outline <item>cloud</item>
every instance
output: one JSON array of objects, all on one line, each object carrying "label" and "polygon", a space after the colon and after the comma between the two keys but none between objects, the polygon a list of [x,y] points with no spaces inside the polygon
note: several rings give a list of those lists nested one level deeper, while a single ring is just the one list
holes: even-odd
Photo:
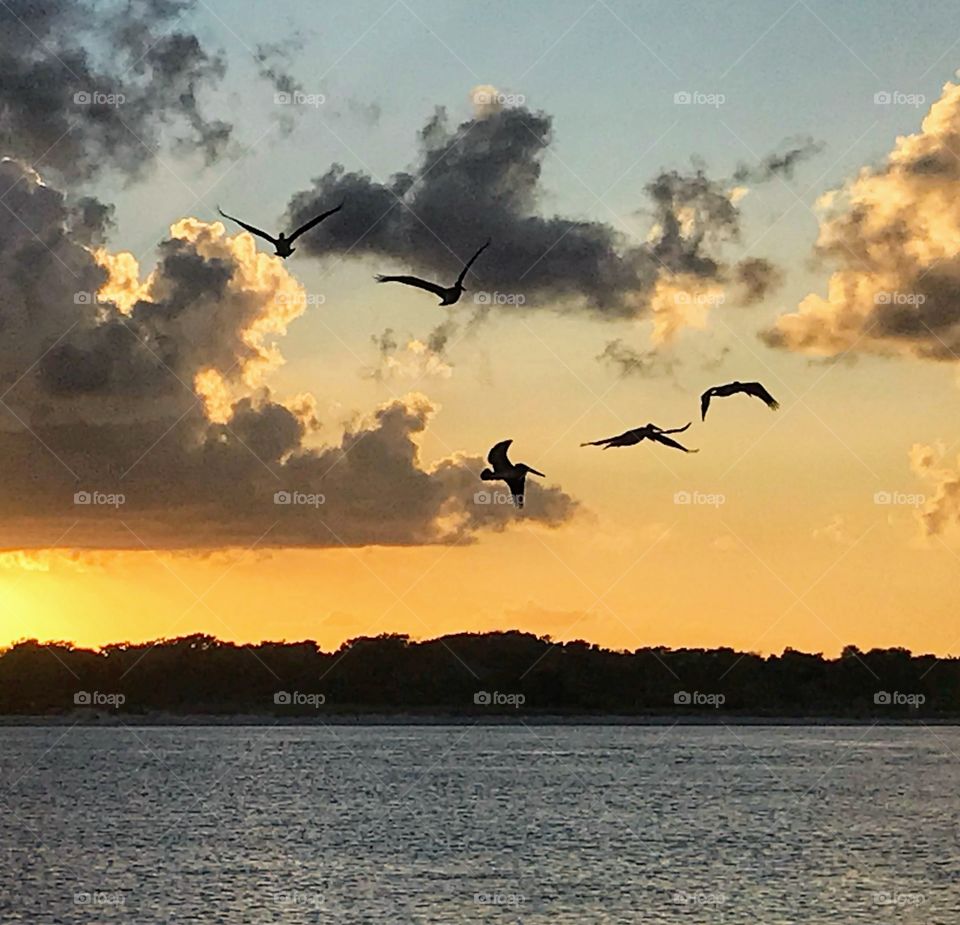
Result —
[{"label": "cloud", "polygon": [[928,498],[918,515],[923,533],[927,536],[938,536],[944,534],[950,525],[960,523],[960,459],[958,459],[958,468],[952,469],[942,464],[943,451],[930,445],[914,444],[909,454],[911,469],[919,476],[932,484],[934,493],[932,498]]},{"label": "cloud", "polygon": [[673,375],[680,361],[672,357],[665,356],[660,350],[654,349],[640,351],[628,345],[621,338],[607,342],[603,351],[597,356],[597,360],[615,368],[622,377],[654,378]]},{"label": "cloud", "polygon": [[42,162],[44,171],[55,170],[70,181],[90,177],[110,168],[133,178],[149,167],[163,138],[172,134],[177,151],[199,151],[209,163],[219,158],[231,138],[231,125],[204,115],[198,96],[218,83],[225,69],[221,58],[205,49],[197,35],[185,30],[183,17],[192,7],[190,0],[129,0],[121,14],[104,4],[56,0],[40,3],[29,0],[9,0],[0,6],[0,151],[30,163]]},{"label": "cloud", "polygon": [[753,165],[742,164],[734,173],[734,180],[738,183],[750,182],[759,183],[765,182],[777,177],[792,178],[794,169],[799,163],[816,155],[823,149],[823,144],[809,137],[805,137],[786,141],[789,146],[786,150],[772,153],[761,160],[759,164]]},{"label": "cloud", "polygon": [[379,335],[373,335],[371,339],[378,349],[378,364],[366,372],[367,377],[381,381],[393,379],[423,380],[430,378],[449,379],[452,375],[454,368],[443,359],[442,350],[447,336],[443,332],[431,335],[427,342],[414,338],[409,338],[403,346],[399,344],[392,329],[387,328]]},{"label": "cloud", "polygon": [[[739,237],[740,217],[733,190],[707,176],[703,169],[661,171],[645,188],[651,228],[646,241],[636,241],[607,223],[543,214],[542,163],[554,136],[551,116],[519,105],[502,105],[486,86],[473,93],[496,101],[453,129],[440,108],[420,130],[418,162],[384,180],[335,164],[290,200],[287,219],[293,227],[334,204],[346,200],[344,211],[303,239],[301,250],[321,259],[334,255],[377,258],[386,270],[411,268],[414,272],[441,280],[455,279],[464,261],[489,236],[493,242],[472,270],[473,287],[506,295],[523,293],[524,307],[504,299],[511,312],[547,305],[559,310],[584,312],[602,318],[632,318],[649,314],[664,291],[675,293],[686,287],[702,288],[734,281],[733,269],[722,259],[722,248]],[[684,325],[686,313],[675,311],[661,329],[665,338]]]},{"label": "cloud", "polygon": [[258,252],[249,235],[226,236],[223,225],[186,217],[173,225],[151,273],[141,281],[136,259],[84,244],[91,220],[89,204],[78,205],[10,159],[0,162],[0,185],[11,188],[7,201],[24,222],[0,223],[0,424],[5,442],[0,466],[0,549],[75,548],[210,548],[232,546],[323,546],[404,545],[471,542],[481,530],[503,530],[519,518],[555,527],[572,517],[578,504],[559,488],[530,485],[525,511],[473,503],[483,459],[458,453],[430,464],[421,459],[418,441],[438,408],[418,393],[386,403],[347,429],[340,439],[321,445],[313,397],[275,398],[266,381],[282,360],[277,341],[306,307],[305,293],[278,258]]},{"label": "cloud", "polygon": [[955,360],[960,349],[960,213],[955,207],[960,195],[960,86],[947,82],[940,99],[933,104],[918,133],[900,137],[881,166],[866,167],[842,189],[820,197],[824,213],[817,244],[818,256],[834,267],[825,296],[809,294],[794,312],[781,316],[773,327],[760,334],[770,346],[825,356],[854,352],[909,356],[942,361]]}]

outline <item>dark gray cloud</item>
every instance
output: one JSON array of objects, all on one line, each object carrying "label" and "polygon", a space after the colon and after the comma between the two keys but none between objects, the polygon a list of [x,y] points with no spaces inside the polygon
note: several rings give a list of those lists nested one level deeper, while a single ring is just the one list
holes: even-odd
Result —
[{"label": "dark gray cloud", "polygon": [[0,151],[47,170],[54,169],[70,180],[90,177],[106,169],[116,169],[128,176],[137,176],[151,163],[162,138],[168,131],[178,152],[200,151],[208,163],[220,156],[231,137],[231,125],[205,115],[198,98],[205,88],[215,85],[223,74],[223,60],[203,47],[198,37],[185,29],[183,15],[191,9],[192,0],[130,0],[120,8],[74,0],[6,0],[0,6]]},{"label": "dark gray cloud", "polygon": [[622,339],[615,339],[608,342],[602,352],[597,356],[597,360],[614,368],[622,377],[656,378],[673,376],[681,362],[675,358],[667,355],[660,349],[638,350],[625,343]]},{"label": "dark gray cloud", "polygon": [[[518,518],[555,527],[572,517],[577,503],[559,488],[531,485],[522,514],[506,506],[474,503],[484,462],[480,455],[457,455],[430,465],[421,459],[417,441],[436,410],[425,396],[414,394],[388,402],[326,446],[318,446],[318,423],[306,402],[281,403],[266,387],[248,381],[272,356],[272,344],[256,332],[281,330],[302,290],[282,266],[195,220],[185,220],[159,248],[159,260],[147,286],[122,290],[131,298],[95,299],[90,294],[120,286],[71,230],[102,226],[104,214],[90,202],[73,203],[10,159],[0,162],[0,186],[11,188],[7,201],[21,221],[0,223],[0,420],[4,451],[0,456],[0,549],[59,545],[108,548],[208,548],[229,545],[290,546],[469,543],[481,529],[502,529]],[[73,504],[76,491],[125,496],[122,506]],[[214,409],[198,380],[212,374],[224,389],[223,401]]]},{"label": "dark gray cloud", "polygon": [[779,176],[792,179],[794,169],[798,164],[818,154],[823,148],[823,144],[809,137],[787,140],[788,147],[784,150],[772,153],[761,160],[759,164],[751,165],[741,164],[733,175],[736,182],[743,182],[763,183]]},{"label": "dark gray cloud", "polygon": [[520,107],[504,108],[450,128],[444,110],[438,109],[419,133],[420,157],[414,165],[383,180],[335,164],[290,201],[287,220],[293,226],[344,199],[349,205],[335,218],[304,238],[301,249],[319,258],[332,254],[377,257],[386,271],[407,269],[442,280],[456,278],[462,262],[489,236],[494,242],[477,263],[471,288],[525,296],[527,305],[557,304],[580,306],[606,317],[633,317],[645,312],[659,281],[670,274],[690,274],[705,280],[723,281],[730,270],[719,255],[722,246],[738,237],[740,215],[729,191],[699,168],[687,173],[666,170],[646,186],[654,229],[649,242],[634,244],[608,223],[545,215],[542,211],[541,171],[543,158],[553,138],[550,116]]},{"label": "dark gray cloud", "polygon": [[781,269],[765,258],[748,258],[741,261],[734,266],[732,276],[737,289],[737,299],[741,305],[748,306],[759,303],[772,291],[782,284],[784,275]]}]

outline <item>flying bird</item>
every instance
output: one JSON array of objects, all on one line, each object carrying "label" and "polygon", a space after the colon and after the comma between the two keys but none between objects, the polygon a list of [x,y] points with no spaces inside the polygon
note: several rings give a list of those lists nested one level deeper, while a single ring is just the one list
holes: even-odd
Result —
[{"label": "flying bird", "polygon": [[713,387],[705,391],[701,396],[701,406],[702,420],[705,420],[706,415],[712,397],[725,397],[739,393],[747,394],[760,399],[772,410],[778,410],[779,404],[760,382],[744,382],[735,381],[727,384]]},{"label": "flying bird", "polygon": [[434,294],[441,299],[440,305],[450,305],[456,303],[465,289],[462,284],[464,279],[472,264],[489,245],[491,242],[489,238],[470,259],[464,266],[455,283],[449,287],[444,287],[438,284],[413,276],[398,276],[377,274],[375,278],[379,283],[390,282],[397,282],[422,289]]},{"label": "flying bird", "polygon": [[699,449],[689,449],[665,435],[683,432],[691,426],[690,422],[685,426],[672,429],[663,429],[651,423],[639,428],[633,429],[616,436],[582,444],[580,446],[603,446],[604,449],[636,445],[646,439],[680,450],[686,453],[697,453]]},{"label": "flying bird", "polygon": [[297,249],[291,246],[298,237],[341,209],[345,203],[341,202],[337,207],[321,214],[312,219],[301,226],[287,237],[283,231],[275,238],[266,232],[225,213],[218,207],[218,211],[221,216],[236,223],[249,232],[262,238],[273,244],[277,256],[286,259]]},{"label": "flying bird", "polygon": [[523,463],[515,464],[510,461],[507,454],[508,449],[513,441],[508,439],[498,443],[489,451],[487,459],[493,469],[484,469],[480,474],[481,480],[502,480],[506,482],[510,490],[513,501],[517,508],[522,508],[524,503],[524,492],[525,480],[527,473],[545,477],[543,473]]}]

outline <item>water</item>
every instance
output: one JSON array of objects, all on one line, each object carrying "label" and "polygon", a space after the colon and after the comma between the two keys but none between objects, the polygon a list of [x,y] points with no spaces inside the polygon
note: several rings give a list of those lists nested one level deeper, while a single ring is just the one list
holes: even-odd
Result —
[{"label": "water", "polygon": [[542,727],[323,727],[87,728],[0,728],[0,850],[3,862],[0,923],[257,923],[658,923],[898,923],[935,925],[960,921],[960,730],[952,728]]}]

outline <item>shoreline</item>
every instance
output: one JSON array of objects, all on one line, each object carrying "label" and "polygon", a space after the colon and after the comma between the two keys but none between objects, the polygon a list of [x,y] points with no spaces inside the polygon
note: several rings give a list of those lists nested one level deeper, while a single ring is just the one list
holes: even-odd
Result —
[{"label": "shoreline", "polygon": [[960,717],[842,717],[820,716],[765,716],[713,713],[675,715],[665,714],[637,715],[511,714],[447,714],[438,712],[421,714],[403,713],[331,713],[319,716],[250,714],[106,714],[8,715],[0,716],[0,727],[71,727],[76,726],[109,728],[138,727],[172,727],[367,726],[639,726],[659,727],[688,726],[716,727],[721,726],[841,727],[882,726],[960,726]]}]

